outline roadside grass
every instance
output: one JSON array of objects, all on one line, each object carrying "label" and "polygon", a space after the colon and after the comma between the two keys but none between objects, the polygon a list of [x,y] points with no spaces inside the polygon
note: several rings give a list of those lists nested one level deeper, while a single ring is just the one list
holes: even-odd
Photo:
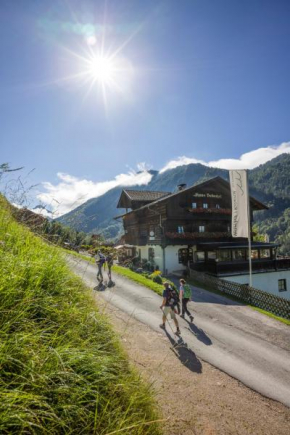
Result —
[{"label": "roadside grass", "polygon": [[130,269],[120,266],[114,265],[112,269],[114,272],[118,274],[126,277],[152,290],[156,293],[162,296],[162,295],[164,288],[162,284],[161,284],[156,283],[150,279],[145,277],[142,275],[132,271]]},{"label": "roadside grass", "polygon": [[159,417],[156,411],[151,389],[130,366],[128,360],[111,328],[102,314],[97,310],[95,302],[82,281],[70,272],[60,250],[48,245],[12,219],[8,203],[0,195],[0,392],[0,434],[18,433],[29,434],[91,434],[106,435],[120,433],[136,435],[150,434],[160,434],[160,429],[157,421]]},{"label": "roadside grass", "polygon": [[254,306],[244,303],[239,299],[231,295],[229,295],[218,290],[213,288],[212,286],[205,284],[197,280],[192,278],[188,278],[187,281],[190,284],[199,287],[212,293],[214,293],[218,295],[223,296],[238,303],[245,305],[259,312],[283,323],[287,325],[290,325],[290,320],[277,316],[274,314],[270,312]]}]

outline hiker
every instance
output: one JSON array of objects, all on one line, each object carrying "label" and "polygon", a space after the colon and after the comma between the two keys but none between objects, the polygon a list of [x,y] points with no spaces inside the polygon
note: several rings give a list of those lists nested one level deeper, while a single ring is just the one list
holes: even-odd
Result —
[{"label": "hiker", "polygon": [[109,254],[106,259],[107,264],[108,268],[108,276],[110,282],[112,278],[111,272],[111,269],[113,265],[113,255],[111,254]]},{"label": "hiker", "polygon": [[189,301],[191,298],[191,290],[189,286],[184,279],[180,279],[180,289],[179,293],[180,297],[180,301],[182,306],[182,312],[181,317],[184,318],[185,318],[185,312],[189,317],[191,322],[193,321],[193,317],[189,311],[187,307],[187,305]]},{"label": "hiker", "polygon": [[175,312],[173,307],[174,305],[174,298],[173,291],[170,287],[168,282],[165,282],[164,284],[163,299],[162,304],[160,308],[163,312],[161,328],[164,329],[166,328],[166,320],[169,313],[174,322],[176,327],[176,335],[180,335],[180,331],[178,322],[176,318]]},{"label": "hiker", "polygon": [[98,267],[97,279],[101,282],[103,281],[103,277],[102,270],[104,264],[106,260],[104,255],[100,252],[102,251],[98,251],[96,259],[96,263]]},{"label": "hiker", "polygon": [[178,315],[180,315],[180,305],[179,303],[180,299],[178,291],[169,284],[169,287],[172,293],[172,294],[174,301],[172,305],[175,313],[177,312]]}]

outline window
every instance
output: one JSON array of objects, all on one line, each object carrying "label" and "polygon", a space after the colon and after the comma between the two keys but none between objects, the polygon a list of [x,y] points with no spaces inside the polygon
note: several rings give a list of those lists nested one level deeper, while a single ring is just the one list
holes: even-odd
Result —
[{"label": "window", "polygon": [[260,258],[270,258],[270,249],[263,249],[261,250],[260,251]]},{"label": "window", "polygon": [[246,254],[245,250],[241,249],[237,250],[233,250],[233,260],[246,260]]},{"label": "window", "polygon": [[195,202],[192,203],[192,208],[195,209],[197,208],[197,203]]},{"label": "window", "polygon": [[216,252],[214,251],[208,251],[207,256],[209,260],[215,260],[216,258]]},{"label": "window", "polygon": [[278,288],[279,292],[287,291],[286,279],[279,279],[278,282]]},{"label": "window", "polygon": [[204,233],[205,231],[205,227],[206,226],[203,225],[199,226],[199,231],[200,233]]},{"label": "window", "polygon": [[231,261],[231,251],[226,249],[222,250],[220,250],[219,253],[219,260],[222,261]]},{"label": "window", "polygon": [[220,209],[220,205],[218,204],[216,204],[216,208],[219,209]]},{"label": "window", "polygon": [[208,208],[208,203],[203,203],[203,208],[206,209]]},{"label": "window", "polygon": [[148,247],[148,259],[150,262],[154,262],[155,253],[154,252],[154,248],[150,247],[149,249]]},{"label": "window", "polygon": [[184,233],[184,227],[182,226],[178,226],[178,233]]},{"label": "window", "polygon": [[141,228],[140,231],[140,237],[147,237],[147,229],[145,228]]},{"label": "window", "polygon": [[205,261],[205,252],[199,251],[197,251],[196,254],[197,261]]},{"label": "window", "polygon": [[187,249],[188,248],[178,249],[178,259],[180,264],[187,265],[189,260],[190,263],[191,262],[193,261],[193,252],[191,248]]},{"label": "window", "polygon": [[[257,260],[259,258],[258,254],[258,250],[251,250],[251,259],[253,260]],[[246,251],[247,261],[249,258],[249,251],[248,250]]]}]

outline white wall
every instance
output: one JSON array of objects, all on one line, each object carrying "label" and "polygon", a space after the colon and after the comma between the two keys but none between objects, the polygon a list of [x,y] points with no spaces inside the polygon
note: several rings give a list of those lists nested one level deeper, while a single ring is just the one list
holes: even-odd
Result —
[{"label": "white wall", "polygon": [[[178,262],[178,249],[184,249],[185,245],[177,245],[175,246],[167,246],[165,249],[165,268],[167,271],[167,273],[172,273],[170,272],[184,270],[186,266],[184,266]],[[137,250],[137,254],[141,249],[141,259],[145,259],[148,260],[148,248],[150,247],[154,248],[155,256],[154,260],[156,265],[158,265],[159,269],[163,272],[163,250],[160,245],[147,245],[145,246],[136,246]]]},{"label": "white wall", "polygon": [[170,273],[174,271],[178,271],[186,269],[182,264],[179,264],[178,259],[178,251],[179,249],[183,249],[187,246],[183,245],[178,245],[174,246],[167,246],[165,249],[165,269],[166,267],[168,273]]},{"label": "white wall", "polygon": [[148,250],[150,247],[154,249],[154,257],[155,265],[159,265],[158,266],[161,271],[163,271],[163,254],[161,246],[157,245],[147,245],[145,246],[136,246],[137,250],[137,253],[139,253],[139,248],[141,251],[141,257],[142,261],[144,259],[148,260]]},{"label": "white wall", "polygon": [[[259,273],[252,274],[252,284],[253,288],[256,288],[284,298],[290,300],[290,270],[285,271],[275,271],[271,272]],[[241,284],[249,284],[249,273],[244,275],[221,277],[222,279]],[[287,291],[278,292],[278,279],[286,279]]]}]

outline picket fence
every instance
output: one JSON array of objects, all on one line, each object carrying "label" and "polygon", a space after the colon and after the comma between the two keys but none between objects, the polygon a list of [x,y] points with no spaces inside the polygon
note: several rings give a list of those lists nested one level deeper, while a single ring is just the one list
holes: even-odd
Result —
[{"label": "picket fence", "polygon": [[257,307],[270,312],[276,315],[284,318],[290,320],[290,301],[281,297],[273,295],[267,292],[244,285],[228,281],[206,274],[206,273],[190,270],[190,276],[201,283],[207,284],[213,286],[213,288],[223,293],[233,296],[243,302]]}]

